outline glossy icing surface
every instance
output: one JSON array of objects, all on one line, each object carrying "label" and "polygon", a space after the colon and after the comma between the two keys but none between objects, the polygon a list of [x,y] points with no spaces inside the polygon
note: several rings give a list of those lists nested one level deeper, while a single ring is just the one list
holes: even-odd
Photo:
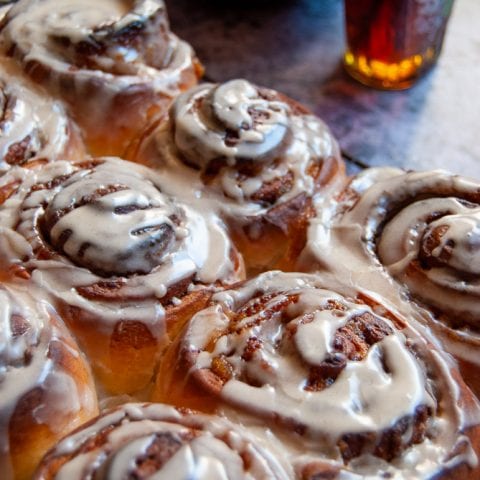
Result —
[{"label": "glossy icing surface", "polygon": [[[257,444],[254,438],[243,429],[222,418],[185,412],[181,413],[172,407],[160,404],[127,404],[120,408],[105,414],[88,427],[65,439],[51,453],[52,459],[84,451],[62,465],[54,478],[73,480],[91,478],[92,474],[97,479],[118,478],[133,478],[141,472],[150,452],[149,478],[162,479],[220,480],[253,479],[284,479],[291,478],[270,452]],[[93,448],[85,447],[96,436],[103,439]],[[156,444],[163,448],[158,455],[154,454]]]},{"label": "glossy icing surface", "polygon": [[[95,401],[91,391],[86,391],[86,385],[80,386],[76,377],[51,354],[56,342],[60,343],[82,362],[79,350],[73,350],[73,343],[65,329],[60,328],[62,322],[57,318],[55,324],[52,319],[55,315],[46,301],[37,299],[26,292],[26,288],[14,288],[1,285],[0,290],[0,385],[1,389],[0,402],[0,469],[3,479],[7,480],[14,477],[9,458],[10,451],[9,438],[10,420],[21,400],[27,395],[36,390],[43,393],[35,396],[35,400],[30,400],[31,414],[38,424],[44,424],[53,432],[66,430],[65,419],[69,414],[73,418],[83,409],[92,415],[95,410]],[[79,422],[73,421],[73,426]]]},{"label": "glossy icing surface", "polygon": [[[274,419],[291,433],[285,443],[305,442],[304,455],[311,449],[318,455],[319,450],[326,462],[337,462],[342,441],[354,442],[355,434],[379,434],[392,428],[402,419],[413,417],[421,406],[426,407],[431,413],[427,422],[425,436],[410,443],[406,432],[402,438],[407,442],[404,452],[398,445],[397,457],[387,464],[375,454],[354,459],[345,468],[344,477],[380,478],[387,474],[394,478],[427,478],[443,468],[445,457],[467,438],[458,433],[474,419],[465,417],[456,403],[458,393],[449,372],[449,360],[431,349],[415,329],[416,322],[412,319],[410,325],[400,324],[382,307],[371,307],[355,299],[358,289],[343,286],[334,278],[275,272],[267,272],[235,289],[214,294],[212,306],[194,316],[180,346],[180,352],[191,352],[192,364],[190,373],[206,379],[206,371],[217,372],[221,363],[222,386],[213,390],[224,402],[257,417]],[[378,342],[373,342],[363,358],[346,358],[338,351],[339,339],[336,335],[349,324],[363,318],[370,324],[382,325],[386,333]],[[433,376],[448,389],[449,400],[437,398],[436,386],[433,390],[426,370],[439,372],[446,377],[442,381],[435,372]],[[452,465],[467,461],[476,466],[475,454],[468,448],[452,461]],[[337,372],[325,386],[319,385],[317,376],[320,369]],[[215,385],[221,380],[217,379],[210,384]],[[232,320],[232,312],[239,315]]]},{"label": "glossy icing surface", "polygon": [[[1,229],[5,239],[0,250],[5,263],[21,265],[29,270],[34,281],[70,305],[78,306],[99,316],[105,324],[112,326],[121,319],[138,320],[151,326],[161,327],[162,308],[158,301],[166,294],[170,286],[180,281],[206,284],[237,279],[237,273],[230,256],[232,246],[221,223],[215,215],[175,201],[163,192],[162,179],[146,168],[114,158],[109,158],[76,165],[60,161],[39,171],[12,170],[1,180],[6,184],[20,180],[21,184],[16,193],[6,201],[0,209]],[[102,299],[92,302],[82,292],[83,287],[102,284],[107,279],[117,283],[122,290],[124,300]]]},{"label": "glossy icing surface", "polygon": [[[188,182],[193,195],[221,202],[220,209],[229,217],[236,217],[240,223],[243,217],[264,215],[270,208],[287,202],[301,195],[311,196],[330,182],[335,185],[336,180],[328,177],[332,171],[340,167],[337,145],[325,124],[315,116],[295,108],[276,92],[258,87],[245,80],[237,79],[219,85],[203,84],[180,95],[171,108],[169,122],[162,123],[143,144],[138,153],[139,160],[157,169],[170,178],[172,187],[182,193],[185,189],[179,186]],[[310,169],[325,170],[324,177],[311,175]],[[275,191],[266,195],[265,190]]]},{"label": "glossy icing surface", "polygon": [[[163,181],[139,167],[122,166],[113,173],[109,165],[122,163],[114,159],[83,172],[64,164],[33,174],[16,170],[3,180],[25,182],[0,211],[0,250],[3,260],[25,265],[35,282],[72,305],[92,310],[110,325],[125,317],[152,324],[164,314],[157,302],[176,281],[192,277],[195,282],[212,283],[233,273],[228,240],[214,212],[220,209],[232,216],[262,215],[271,206],[256,194],[262,186],[286,177],[288,186],[279,198],[283,203],[301,194],[315,195],[315,180],[305,175],[314,160],[337,156],[337,147],[324,124],[310,114],[299,114],[286,102],[242,79],[219,85],[203,85],[182,96],[172,109],[170,123],[154,133],[154,140],[166,163]],[[253,292],[278,293],[267,304],[274,311],[287,297],[299,295],[294,306],[288,308],[289,325],[275,316],[267,322],[253,314],[219,339],[214,351],[200,353],[195,369],[209,369],[217,356],[228,357],[235,377],[225,384],[221,397],[228,403],[256,415],[281,418],[304,430],[310,442],[333,443],[345,434],[388,429],[396,420],[413,415],[419,404],[435,410],[438,406],[422,364],[410,343],[416,333],[399,331],[388,317],[384,322],[393,332],[374,345],[363,360],[349,363],[330,388],[320,391],[306,389],[305,370],[335,355],[334,333],[356,317],[377,313],[346,295],[331,292],[311,277],[277,279],[268,274],[239,293],[219,293],[214,301],[231,309],[241,305]],[[308,244],[321,266],[356,285],[373,287],[393,302],[400,299],[399,311],[404,314],[414,311],[379,268],[378,261],[413,294],[441,309],[459,303],[461,313],[477,319],[477,285],[465,281],[478,274],[479,210],[466,201],[448,197],[437,200],[424,199],[386,223],[384,219],[398,209],[390,199],[405,179],[372,187],[400,174],[385,172],[370,180],[368,173],[351,186],[361,192],[373,189],[369,199],[341,208],[347,220],[333,224],[328,207],[320,223],[311,225],[318,235]],[[4,34],[25,52],[25,61],[37,61],[65,74],[77,60],[76,46],[83,43],[106,46],[100,55],[87,55],[95,68],[80,71],[76,86],[82,89],[84,79],[95,77],[108,78],[117,90],[158,75],[157,68],[182,66],[191,55],[190,49],[173,36],[160,55],[114,41],[133,25],[146,24],[146,30],[166,23],[161,19],[162,1],[97,2],[68,0],[61,5],[45,0],[31,2],[32,25],[23,10],[25,1],[15,10]],[[132,474],[137,457],[145,457],[159,436],[172,436],[177,443],[189,439],[153,478],[213,478],[244,478],[244,457],[230,450],[231,443],[243,444],[250,459],[255,448],[236,437],[235,428],[222,420],[215,426],[222,436],[196,433],[178,421],[179,413],[159,405],[147,408],[155,422],[134,405],[100,420],[102,427],[110,421],[121,421],[120,431],[106,435],[109,448],[119,447],[119,454],[108,458],[103,469],[113,479]],[[352,462],[350,470],[341,471],[341,478],[378,478],[377,471],[394,478],[416,478],[464,461],[474,466],[476,461],[461,430],[471,419],[446,401],[442,418],[431,420],[426,442],[408,448],[406,456],[389,466],[375,457]],[[76,289],[101,282],[108,276],[125,279],[126,302],[90,302]],[[196,350],[208,344],[207,326],[224,329],[227,319],[218,305],[196,317],[189,332],[188,347]],[[81,456],[62,467],[58,478],[88,477],[104,455],[97,452]],[[405,271],[420,251],[429,265],[427,276],[433,286],[410,281]],[[446,384],[455,401],[460,396],[449,372],[451,364],[435,351],[428,360],[447,375]],[[288,478],[279,465],[264,473],[265,460],[258,460],[249,478]],[[201,176],[219,157],[225,162],[207,192]],[[89,436],[83,432],[58,446],[62,454],[77,447]],[[246,363],[244,357],[252,337],[265,339],[261,349]],[[54,254],[47,259],[37,255],[46,241]],[[50,190],[39,186],[48,183],[50,174],[62,179]],[[253,166],[254,176],[237,169],[248,160]],[[155,88],[169,90],[170,86],[160,74]],[[337,251],[325,243],[325,238],[343,241]],[[174,193],[196,206],[176,204],[171,197]],[[290,459],[294,435],[293,431],[283,453]],[[375,211],[363,230],[362,222],[367,209]],[[14,362],[16,348],[0,353]],[[445,285],[459,297],[442,296]],[[330,455],[326,463],[337,465],[338,456]],[[212,207],[217,196],[223,200],[221,206]],[[449,452],[459,445],[458,453],[447,459]],[[351,266],[346,266],[347,253],[353,257]],[[135,426],[120,418],[139,420]],[[229,430],[229,441],[225,441],[224,429]],[[15,116],[25,107],[16,105]],[[280,345],[282,356],[274,350]],[[409,232],[400,238],[398,231]],[[319,457],[309,451],[310,459]]]},{"label": "glossy icing surface", "polygon": [[12,165],[23,164],[40,158],[50,162],[66,154],[70,138],[72,126],[61,104],[48,98],[37,88],[25,79],[20,78],[20,73],[7,59],[2,59],[0,65],[0,173],[8,170]]},{"label": "glossy icing surface", "polygon": [[[172,113],[175,119],[175,142],[181,153],[191,162],[201,167],[219,157],[227,157],[227,164],[234,165],[236,158],[245,158],[259,161],[266,160],[282,143],[288,131],[288,122],[289,106],[283,102],[262,98],[256,88],[246,80],[233,80],[217,86],[208,85],[202,86],[178,99]],[[194,109],[194,104],[202,102]]]},{"label": "glossy icing surface", "polygon": [[162,0],[131,0],[127,1],[105,0],[101,2],[72,0],[59,3],[52,0],[23,0],[13,7],[7,17],[7,23],[2,33],[6,50],[14,44],[17,56],[25,63],[33,61],[50,68],[59,75],[76,75],[76,87],[81,91],[82,85],[94,78],[103,78],[112,94],[133,85],[151,81],[152,88],[169,92],[175,82],[174,72],[179,72],[192,61],[192,49],[168,31],[168,22]]},{"label": "glossy icing surface", "polygon": [[[385,168],[367,170],[352,180],[345,196],[338,201],[320,204],[318,219],[312,222],[307,249],[315,259],[319,267],[347,276],[357,284],[369,282],[370,288],[390,298],[405,311],[416,311],[401,291],[403,285],[414,299],[454,322],[459,336],[468,335],[476,342],[478,338],[479,260],[478,222],[480,194],[477,182],[441,171],[405,173],[399,170]],[[455,353],[477,363],[476,355],[470,355],[467,348]]]}]

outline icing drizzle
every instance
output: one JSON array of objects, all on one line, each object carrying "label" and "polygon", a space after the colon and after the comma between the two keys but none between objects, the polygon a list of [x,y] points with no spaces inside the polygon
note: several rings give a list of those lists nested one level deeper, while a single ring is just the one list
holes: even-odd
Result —
[{"label": "icing drizzle", "polygon": [[[113,275],[130,275],[134,273],[148,273],[163,261],[168,254],[175,248],[175,243],[182,240],[189,233],[182,224],[185,220],[185,213],[166,197],[152,184],[141,177],[132,176],[130,171],[118,171],[114,176],[111,170],[103,168],[96,168],[83,175],[75,175],[63,183],[62,190],[55,194],[46,208],[44,222],[49,228],[48,235],[53,245],[78,264],[106,276]],[[89,225],[91,228],[78,228],[79,225]]]},{"label": "icing drizzle", "polygon": [[[21,185],[15,195],[9,198],[0,209],[1,227],[7,241],[0,246],[0,253],[7,263],[16,263],[25,267],[31,272],[33,280],[67,303],[90,311],[111,326],[121,319],[137,320],[161,330],[163,311],[158,300],[165,296],[170,286],[182,281],[206,284],[234,281],[238,278],[240,267],[231,260],[232,246],[221,223],[213,213],[198,211],[185,204],[176,203],[162,192],[162,180],[154,172],[132,163],[113,158],[105,158],[78,165],[61,162],[52,163],[40,171],[23,171],[14,168],[2,179],[6,184],[20,180]],[[103,282],[105,277],[121,286],[122,296],[92,301],[83,294],[83,289]]]},{"label": "icing drizzle", "polygon": [[480,286],[479,274],[480,270],[480,198],[478,183],[440,171],[407,173],[390,169],[373,169],[360,174],[349,187],[355,202],[344,212],[344,201],[334,208],[332,217],[326,220],[326,230],[319,224],[312,227],[310,245],[316,257],[331,269],[338,270],[338,265],[333,254],[328,258],[331,249],[330,245],[338,243],[345,245],[345,254],[350,260],[345,265],[351,265],[354,270],[366,271],[374,263],[384,266],[387,272],[406,287],[415,298],[455,318],[455,320],[478,330]]},{"label": "icing drizzle", "polygon": [[33,417],[38,424],[46,424],[51,432],[64,432],[68,430],[66,423],[68,417],[68,426],[73,427],[79,422],[75,421],[70,425],[72,417],[79,415],[81,409],[93,416],[95,409],[95,401],[91,392],[86,393],[85,387],[81,388],[72,373],[57,361],[50,351],[54,343],[59,342],[75,356],[79,357],[79,352],[73,349],[73,343],[68,334],[60,329],[60,320],[53,320],[53,311],[46,302],[37,300],[29,294],[19,288],[8,287],[1,285],[0,290],[0,467],[4,479],[13,478],[9,457],[9,422],[20,400],[27,394],[37,389],[42,392],[31,405]]},{"label": "icing drizzle", "polygon": [[[257,88],[245,80],[233,80],[216,86],[206,85],[198,87],[195,91],[184,94],[175,102],[172,114],[175,120],[175,143],[182,154],[194,165],[205,167],[210,161],[224,156],[231,167],[237,158],[253,159],[257,161],[265,161],[282,143],[288,131],[290,110],[287,104],[277,100],[262,98]],[[197,108],[192,108],[193,103]]]},{"label": "icing drizzle", "polygon": [[[404,315],[413,316],[433,329],[448,352],[463,360],[478,365],[480,341],[479,321],[480,317],[479,302],[480,293],[479,266],[480,256],[478,223],[480,198],[478,182],[443,171],[409,172],[386,167],[366,170],[353,178],[343,193],[334,201],[319,202],[316,218],[311,221],[307,245],[299,263],[299,268],[327,270],[346,279],[354,285],[367,285],[395,305]],[[463,371],[467,381],[471,367]]]},{"label": "icing drizzle", "polygon": [[[343,168],[339,157],[337,144],[326,126],[321,120],[274,91],[256,86],[246,80],[238,79],[221,84],[203,84],[178,96],[171,108],[169,121],[161,123],[141,144],[138,151],[134,153],[136,160],[158,169],[169,178],[169,184],[181,195],[194,195],[211,201],[211,208],[220,208],[226,217],[241,223],[247,223],[253,218],[264,215],[273,207],[286,204],[300,197],[309,197],[320,191],[325,195],[330,186],[343,178]],[[187,181],[190,188],[184,188]]]},{"label": "icing drizzle", "polygon": [[99,2],[92,0],[67,0],[60,3],[50,0],[34,0],[14,5],[8,13],[2,34],[6,45],[15,45],[17,54],[25,62],[35,61],[47,66],[59,74],[66,74],[75,73],[79,86],[92,78],[103,78],[108,80],[108,87],[113,91],[126,89],[129,85],[151,82],[152,88],[167,92],[171,90],[172,72],[181,71],[192,61],[192,49],[170,32],[163,0],[103,0]]},{"label": "icing drizzle", "polygon": [[[194,317],[184,345],[193,351],[201,351],[195,362],[193,370],[211,368],[216,357],[225,358],[233,369],[232,378],[225,383],[221,393],[221,397],[246,409],[268,416],[275,415],[303,426],[313,436],[326,435],[337,440],[345,433],[383,430],[393,425],[397,419],[413,414],[419,405],[431,405],[432,401],[425,387],[425,379],[414,355],[405,347],[405,338],[389,320],[383,319],[390,333],[371,347],[369,353],[359,362],[349,362],[328,388],[316,390],[309,378],[311,368],[320,367],[337,355],[334,346],[334,333],[349,322],[366,314],[374,315],[368,306],[354,303],[337,294],[321,289],[307,277],[276,273],[262,275],[237,290],[216,294],[212,300],[219,303]],[[241,320],[230,326],[228,316],[221,313],[223,308],[238,310],[254,311],[254,314],[241,315]],[[246,307],[250,298],[260,292],[268,299],[261,310]],[[216,335],[215,347],[211,352],[204,350],[214,330],[218,332],[221,327],[227,329],[223,335]],[[253,339],[257,339],[262,344],[246,362],[244,357]],[[270,313],[282,311],[281,316]]]},{"label": "icing drizzle", "polygon": [[[452,385],[448,364],[440,355],[431,355],[425,341],[411,325],[402,324],[401,317],[393,316],[382,306],[369,306],[354,299],[358,292],[355,288],[343,286],[329,276],[267,272],[235,289],[214,294],[212,306],[196,315],[192,320],[180,346],[180,351],[190,359],[190,374],[202,386],[220,397],[223,401],[255,416],[273,419],[289,432],[290,440],[294,431],[313,452],[313,463],[321,450],[322,460],[332,466],[339,460],[344,477],[380,478],[382,474],[397,478],[423,478],[433,474],[444,467],[444,458],[467,439],[459,433],[464,418],[457,411],[456,398],[441,398],[442,408],[437,412],[439,399],[431,388],[430,371],[438,369],[446,380],[435,377],[453,397],[459,393]],[[400,440],[390,458],[386,446],[378,446],[409,418],[413,422],[403,432]],[[370,345],[366,353],[347,331],[354,332],[363,320],[366,326],[362,338]],[[452,466],[466,461],[476,463],[468,447],[463,453],[451,459]],[[338,349],[352,338],[354,351]],[[377,435],[380,442],[369,451],[369,441]],[[417,428],[417,421],[424,425],[423,435]],[[427,420],[420,412],[429,411]],[[351,445],[358,451],[352,455]]]},{"label": "icing drizzle", "polygon": [[[182,414],[172,407],[160,404],[127,404],[118,409],[104,414],[94,423],[62,441],[50,455],[52,460],[66,456],[66,461],[60,468],[55,478],[79,480],[89,478],[129,478],[141,472],[147,459],[151,462],[147,467],[153,478],[160,479],[172,478],[190,480],[210,479],[215,480],[258,479],[286,479],[290,477],[270,452],[262,447],[243,429],[220,418],[186,412]],[[92,449],[84,447],[95,438],[103,438]],[[84,452],[72,457],[77,452]]]},{"label": "icing drizzle", "polygon": [[67,149],[70,139],[71,125],[60,103],[50,100],[38,91],[35,86],[28,84],[26,80],[20,78],[10,63],[4,58],[0,64],[0,172],[4,172],[14,165],[23,165],[30,161],[39,159],[55,160],[61,156],[68,157]]}]

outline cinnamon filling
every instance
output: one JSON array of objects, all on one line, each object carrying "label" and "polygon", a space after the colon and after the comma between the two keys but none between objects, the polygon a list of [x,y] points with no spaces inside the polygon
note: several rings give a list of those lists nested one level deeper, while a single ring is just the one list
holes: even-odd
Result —
[{"label": "cinnamon filling", "polygon": [[419,259],[422,267],[426,269],[445,266],[448,262],[452,255],[452,251],[455,246],[452,240],[449,240],[439,253],[435,254],[432,252],[441,245],[443,236],[445,235],[449,228],[446,224],[435,228],[425,235],[421,244],[421,248],[419,254]]},{"label": "cinnamon filling", "polygon": [[[5,162],[10,165],[22,165],[37,154],[38,150],[35,145],[35,142],[30,134],[22,140],[9,146],[8,151],[4,158]],[[37,143],[40,147],[38,140],[37,139]]]},{"label": "cinnamon filling", "polygon": [[198,436],[198,434],[192,430],[188,432],[174,434],[167,432],[156,433],[150,445],[143,456],[139,457],[135,460],[136,467],[135,471],[131,473],[132,479],[139,480],[147,479],[162,469],[163,465],[167,463],[182,447],[186,443]]}]

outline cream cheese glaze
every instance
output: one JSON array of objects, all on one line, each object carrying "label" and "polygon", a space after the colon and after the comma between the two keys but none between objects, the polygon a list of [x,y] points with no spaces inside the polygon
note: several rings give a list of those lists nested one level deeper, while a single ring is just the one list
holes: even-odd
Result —
[{"label": "cream cheese glaze", "polygon": [[[181,69],[192,61],[192,49],[169,32],[163,0],[130,0],[126,1],[106,0],[99,2],[92,0],[69,0],[59,3],[52,0],[22,0],[10,10],[2,35],[5,50],[15,45],[16,54],[26,63],[33,61],[51,68],[53,72],[68,74],[74,67],[78,85],[81,92],[81,83],[96,77],[104,77],[113,93],[146,81],[152,82],[152,88],[162,90],[169,94],[177,89],[172,86],[180,79],[171,76],[176,70],[180,76]],[[145,46],[130,40],[127,36],[139,33],[146,38]]]},{"label": "cream cheese glaze", "polygon": [[[46,426],[57,439],[84,420],[92,417],[96,412],[96,400],[92,384],[81,384],[74,374],[76,370],[68,366],[68,360],[59,358],[53,352],[59,343],[75,358],[75,362],[81,364],[84,360],[62,323],[45,300],[39,300],[26,291],[27,287],[16,287],[0,285],[0,468],[3,480],[15,479],[10,458],[9,438],[18,426],[10,423],[17,408],[23,408],[24,416],[31,415],[34,423]],[[25,462],[30,462],[31,450],[41,453],[41,446],[23,445]],[[44,452],[54,442],[39,437],[38,442],[45,442]],[[25,410],[25,405],[19,407],[22,401],[28,401],[29,411]],[[25,399],[34,391],[38,393],[29,400]],[[27,288],[32,293],[32,285]],[[16,445],[17,450],[23,447]]]},{"label": "cream cheese glaze", "polygon": [[354,285],[364,285],[389,299],[404,314],[417,318],[428,328],[432,329],[443,345],[444,349],[456,357],[465,381],[476,394],[480,394],[478,377],[480,342],[478,300],[479,296],[478,259],[478,214],[480,198],[478,182],[440,171],[406,173],[400,170],[382,168],[368,170],[358,175],[337,199],[320,205],[316,219],[311,222],[308,239],[299,267],[310,271],[327,270],[346,279]]},{"label": "cream cheese glaze", "polygon": [[[405,286],[410,296],[421,304],[430,308],[445,321],[452,322],[459,342],[453,341],[452,335],[443,338],[455,354],[478,364],[478,356],[475,351],[460,345],[464,336],[470,337],[474,343],[480,345],[479,323],[480,313],[478,305],[480,281],[478,275],[480,268],[479,218],[480,186],[477,182],[441,171],[407,173],[397,170],[384,168],[368,170],[355,177],[339,201],[321,205],[318,218],[311,223],[307,247],[303,255],[303,264],[314,262],[319,269],[326,269],[351,278],[353,283],[368,285],[383,295],[393,299],[403,310],[415,313],[415,309],[401,291],[401,286]],[[438,331],[444,331],[444,327],[437,323]]]},{"label": "cream cheese glaze", "polygon": [[[262,98],[256,88],[246,80],[233,80],[220,85],[214,86],[208,84],[200,86],[179,98],[174,105],[172,114],[175,122],[175,143],[182,154],[193,164],[201,168],[206,166],[211,161],[219,157],[226,157],[228,165],[233,166],[237,158],[255,159],[260,162],[267,159],[281,144],[287,134],[290,109],[286,103]],[[197,109],[192,108],[193,105],[201,102]]]},{"label": "cream cheese glaze", "polygon": [[[60,158],[66,159],[80,155],[83,151],[77,134],[72,123],[68,118],[60,102],[50,99],[36,86],[21,76],[21,72],[8,59],[1,59],[0,66],[0,173],[4,172],[14,165],[21,165],[37,160],[44,162],[56,160]],[[77,147],[77,152],[72,150]]]},{"label": "cream cheese glaze", "polygon": [[[79,480],[94,477],[99,480],[110,478],[145,478],[136,476],[143,472],[144,464],[149,459],[148,478],[157,479],[211,480],[288,479],[291,475],[266,447],[260,446],[254,436],[241,427],[219,417],[209,416],[185,411],[181,412],[170,406],[159,404],[127,404],[117,409],[106,413],[93,422],[62,441],[50,453],[39,472],[38,479],[45,480],[52,478],[47,474],[50,461],[61,461],[54,478],[61,480]],[[93,448],[87,445],[95,438],[99,439]]]},{"label": "cream cheese glaze", "polygon": [[82,129],[86,144],[93,155],[123,155],[128,144],[144,125],[165,112],[174,97],[197,82],[203,71],[190,45],[182,41],[170,31],[165,5],[162,0],[67,0],[59,3],[54,0],[21,0],[9,10],[0,28],[0,49],[7,56],[12,57],[33,80],[46,88],[49,93],[60,98],[68,105],[70,113]]},{"label": "cream cheese glaze", "polygon": [[[179,351],[190,359],[190,375],[225,403],[244,411],[242,421],[247,424],[252,422],[246,414],[264,418],[287,446],[287,456],[297,449],[299,453],[293,454],[293,462],[297,467],[320,460],[338,472],[339,478],[395,478],[402,479],[431,478],[445,467],[447,457],[454,467],[466,462],[473,468],[477,465],[476,455],[463,431],[471,425],[479,425],[479,410],[475,402],[470,412],[461,411],[460,390],[450,372],[452,360],[438,352],[419,332],[422,327],[413,320],[408,326],[389,302],[377,304],[370,292],[341,284],[334,277],[267,272],[235,289],[214,294],[212,306],[194,316],[179,346]],[[348,324],[363,318],[368,323],[375,319],[376,329],[381,325],[386,335],[371,344],[364,358],[348,359],[339,354],[339,339],[334,335]],[[388,438],[387,432],[407,419],[413,422],[402,434],[402,440],[390,462],[382,457],[386,453],[364,451],[349,458],[348,448],[360,438]],[[419,411],[423,408],[429,412],[424,434],[414,433]],[[323,388],[318,386],[316,375],[318,369],[336,370]],[[371,307],[357,299],[357,295],[370,299]],[[226,376],[212,380],[211,371]],[[218,409],[229,414],[233,411],[228,407]],[[458,456],[454,453],[459,446],[462,451]],[[345,454],[343,442],[349,445]],[[271,419],[280,426],[272,427]],[[262,309],[255,307],[260,301]]]},{"label": "cream cheese glaze", "polygon": [[[101,317],[105,327],[110,328],[121,319],[138,320],[148,325],[158,334],[162,334],[162,309],[159,301],[176,282],[186,280],[195,283],[212,284],[218,281],[233,281],[237,279],[237,273],[231,259],[231,245],[221,223],[213,213],[198,210],[184,204],[176,204],[172,198],[164,194],[162,179],[146,168],[114,158],[107,158],[76,165],[65,162],[52,164],[39,171],[27,171],[12,169],[2,180],[2,184],[20,181],[19,189],[0,208],[2,240],[0,250],[4,264],[17,264],[27,269],[35,282],[70,305],[79,307]],[[82,288],[106,282],[109,278],[119,282],[126,300],[99,299],[93,301],[82,293]]]},{"label": "cream cheese glaze", "polygon": [[[245,80],[238,79],[220,84],[203,84],[180,95],[171,108],[169,121],[161,123],[139,148],[136,159],[158,169],[172,179],[172,185],[188,182],[195,195],[218,200],[227,216],[234,217],[240,222],[248,222],[247,217],[264,215],[272,206],[285,203],[300,195],[312,196],[318,189],[318,182],[329,183],[333,163],[341,164],[338,155],[338,147],[327,126],[318,118],[291,104],[276,92],[256,86]],[[259,194],[260,188],[279,179],[283,182],[274,200],[267,200]],[[324,171],[324,177],[316,178],[308,173],[313,164]],[[249,165],[246,171],[245,162]]]}]

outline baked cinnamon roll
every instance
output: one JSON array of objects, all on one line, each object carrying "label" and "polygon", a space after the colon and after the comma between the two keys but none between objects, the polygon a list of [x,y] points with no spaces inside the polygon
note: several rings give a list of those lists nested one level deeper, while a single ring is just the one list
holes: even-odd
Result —
[{"label": "baked cinnamon roll", "polygon": [[480,359],[480,183],[441,171],[408,173],[392,169],[372,169],[361,174],[352,181],[333,207],[330,219],[321,218],[317,224],[313,223],[310,235],[309,252],[303,265],[317,265],[358,279],[359,275],[374,288],[383,290],[404,289],[404,308],[408,308],[410,298],[422,308],[422,316],[444,343],[446,349],[455,355],[460,362],[461,370],[469,385],[480,395],[480,382],[478,378]]},{"label": "baked cinnamon roll", "polygon": [[12,286],[0,285],[0,470],[2,480],[29,480],[41,457],[62,437],[97,414],[96,395],[90,371],[77,346],[58,316],[45,300],[40,300],[31,294],[31,286]]},{"label": "baked cinnamon roll", "polygon": [[95,155],[120,155],[139,126],[166,109],[174,96],[197,82],[201,69],[190,46],[170,32],[165,6],[163,0],[101,0],[71,0],[65,3],[52,0],[22,0],[10,9],[1,27],[1,35],[4,52],[17,59],[28,74],[51,92],[69,103],[73,116],[84,130],[88,146]]},{"label": "baked cinnamon roll", "polygon": [[195,310],[204,306],[215,287],[230,284],[243,278],[243,263],[216,216],[184,204],[163,193],[161,180],[146,168],[114,158],[103,158],[75,164],[60,162],[50,164],[41,170],[12,169],[0,181],[6,188],[8,198],[0,208],[0,261],[5,269],[18,276],[29,278],[56,299],[58,309],[93,363],[94,370],[108,391],[115,393],[133,392],[145,386],[151,378],[161,347],[171,339]]},{"label": "baked cinnamon roll", "polygon": [[332,278],[292,273],[268,272],[235,288],[214,295],[210,306],[195,315],[179,339],[166,354],[159,370],[154,398],[230,415],[232,407],[245,413],[241,420],[246,424],[262,422],[284,441],[299,478],[477,478],[480,424],[479,405],[461,379],[450,358],[437,350],[427,337],[420,335],[415,322],[409,324],[390,304],[367,291],[341,285]]},{"label": "baked cinnamon roll", "polygon": [[74,160],[80,158],[84,155],[84,148],[79,133],[71,120],[67,116],[60,102],[50,99],[35,85],[23,78],[20,71],[10,62],[5,59],[1,59],[0,64],[0,174],[15,165],[36,164],[42,164],[59,159],[68,160]]},{"label": "baked cinnamon roll", "polygon": [[244,256],[249,270],[255,272],[274,266],[288,270],[304,244],[307,221],[313,213],[312,200],[315,195],[326,195],[344,179],[344,165],[340,157],[337,144],[325,124],[298,103],[273,90],[256,86],[245,80],[233,80],[219,85],[203,84],[179,96],[171,107],[169,117],[149,128],[140,141],[132,145],[128,154],[129,158],[157,169],[171,178],[171,183],[179,191],[193,192],[211,200],[213,208],[220,209],[231,228],[236,242]]},{"label": "baked cinnamon roll", "polygon": [[43,461],[35,476],[36,480],[50,480],[64,478],[71,480],[136,478],[197,479],[214,479],[237,480],[257,479],[286,480],[292,477],[268,449],[263,446],[246,430],[219,417],[204,415],[159,404],[127,404],[101,416],[66,438],[50,451]]}]

